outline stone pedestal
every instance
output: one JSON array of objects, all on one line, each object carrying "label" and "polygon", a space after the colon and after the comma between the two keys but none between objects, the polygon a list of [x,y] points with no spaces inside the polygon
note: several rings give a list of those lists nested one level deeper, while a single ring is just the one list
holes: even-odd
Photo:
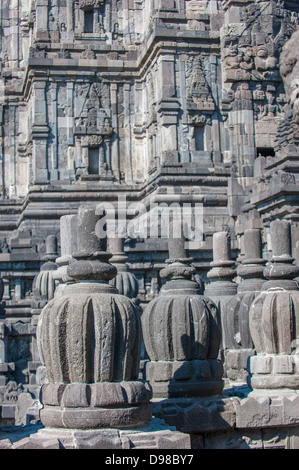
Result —
[{"label": "stone pedestal", "polygon": [[[39,429],[36,433],[32,433],[29,437],[22,437],[21,433],[18,440],[14,440],[15,436],[11,433],[6,435],[1,436],[0,445],[0,449],[92,449],[119,450],[148,450],[167,449],[182,450],[191,448],[190,435],[179,432],[173,427],[166,425],[161,419],[153,418],[146,425],[129,430],[109,428],[103,429],[91,429],[85,430],[71,429],[49,428]],[[114,456],[116,459],[120,454],[116,452]],[[111,454],[107,452],[107,457]]]}]

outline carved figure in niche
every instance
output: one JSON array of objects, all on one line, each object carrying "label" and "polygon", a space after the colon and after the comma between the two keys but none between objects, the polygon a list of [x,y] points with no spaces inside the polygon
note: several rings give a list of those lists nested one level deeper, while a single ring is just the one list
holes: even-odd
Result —
[{"label": "carved figure in niche", "polygon": [[224,64],[226,68],[239,68],[240,64],[242,60],[242,56],[239,52],[238,47],[236,44],[231,43],[231,44],[224,48]]},{"label": "carved figure in niche", "polygon": [[22,392],[23,388],[22,384],[17,384],[17,382],[13,381],[9,381],[6,386],[3,399],[4,402],[16,402],[18,399],[19,394]]},{"label": "carved figure in niche", "polygon": [[268,118],[266,119],[271,119],[275,118],[278,114],[280,110],[280,107],[274,102],[276,102],[276,98],[274,93],[270,91],[271,92],[267,91],[266,93],[267,103],[263,106],[260,107],[260,112],[258,118],[261,119]]},{"label": "carved figure in niche", "polygon": [[274,56],[270,56],[269,53],[268,49],[266,46],[260,45],[262,46],[256,46],[254,51],[255,59],[254,59],[256,70],[260,71],[264,71],[276,69],[278,65],[278,61],[277,60]]},{"label": "carved figure in niche", "polygon": [[283,49],[280,59],[280,71],[283,78],[286,94],[288,100],[293,111],[294,118],[295,122],[299,124],[299,53],[298,49],[299,33],[298,29],[292,36],[290,40],[286,43]]}]

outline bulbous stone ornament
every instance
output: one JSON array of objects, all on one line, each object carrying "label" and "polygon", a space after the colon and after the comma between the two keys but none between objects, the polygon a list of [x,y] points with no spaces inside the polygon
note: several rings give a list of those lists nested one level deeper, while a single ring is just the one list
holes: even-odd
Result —
[{"label": "bulbous stone ornament", "polygon": [[200,295],[200,285],[192,279],[196,269],[191,265],[191,259],[187,257],[184,237],[177,238],[173,235],[174,231],[172,227],[169,242],[169,255],[168,266],[160,272],[160,276],[167,280],[158,297],[152,300],[145,308],[142,316],[143,336],[146,350],[150,360],[146,365],[146,378],[152,386],[154,398],[192,397],[214,395],[221,393],[223,386],[222,376],[223,372],[222,362],[217,359],[221,338],[221,331],[219,313],[215,304],[208,298]]},{"label": "bulbous stone ornament", "polygon": [[262,257],[262,246],[261,233],[259,229],[249,229],[244,231],[244,249],[245,255],[237,269],[237,273],[241,280],[239,285],[237,294],[228,302],[225,316],[222,324],[225,341],[225,371],[228,378],[233,381],[239,381],[243,382],[247,380],[247,366],[249,357],[255,355],[255,352],[249,328],[249,311],[252,303],[259,294],[265,281],[263,273],[266,261]]},{"label": "bulbous stone ornament", "polygon": [[114,237],[116,238],[110,239],[109,245],[112,252],[113,256],[110,261],[117,269],[117,275],[109,282],[112,286],[116,287],[120,294],[124,295],[132,299],[137,298],[139,289],[138,281],[135,275],[129,269],[127,262],[128,258],[124,251],[124,238]]},{"label": "bulbous stone ornament", "polygon": [[97,235],[97,224],[101,218],[93,208],[83,206],[79,209],[77,217],[78,231],[78,251],[73,254],[74,261],[69,265],[67,273],[75,282],[66,286],[62,295],[55,298],[43,309],[38,327],[38,341],[42,361],[46,367],[49,383],[43,386],[41,396],[44,407],[41,411],[41,420],[45,426],[83,429],[107,427],[134,427],[146,423],[151,416],[151,390],[145,382],[137,381],[140,359],[141,329],[139,313],[134,302],[119,293],[109,282],[116,274],[116,268],[109,263],[110,253],[106,252],[107,240],[103,237]]},{"label": "bulbous stone ornament", "polygon": [[293,264],[293,259],[291,255],[291,239],[290,222],[277,220],[271,223],[270,230],[273,258],[264,271],[264,276],[270,280],[265,282],[260,293],[252,303],[249,314],[249,323],[251,335],[257,354],[256,356],[250,358],[248,383],[254,389],[299,389],[299,356],[294,354],[299,335],[299,294],[297,283],[292,279],[298,275],[298,267]]}]

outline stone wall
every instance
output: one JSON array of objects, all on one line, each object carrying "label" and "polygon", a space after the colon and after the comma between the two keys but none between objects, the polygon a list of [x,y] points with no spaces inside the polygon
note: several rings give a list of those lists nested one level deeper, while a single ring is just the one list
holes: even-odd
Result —
[{"label": "stone wall", "polygon": [[[1,350],[1,384],[3,391],[9,382],[13,382],[12,389],[18,393],[18,384],[32,393],[36,390],[36,370],[39,364],[32,346],[36,325],[32,320],[33,282],[41,267],[46,250],[46,240],[49,234],[58,238],[57,258],[61,250],[60,221],[61,216],[76,214],[81,203],[105,203],[117,209],[120,198],[125,196],[127,205],[141,204],[148,210],[152,204],[189,205],[194,212],[197,204],[203,208],[202,242],[189,243],[195,267],[206,283],[213,255],[213,233],[226,231],[230,234],[233,261],[244,259],[244,232],[249,229],[262,229],[262,249],[265,260],[271,257],[270,221],[286,218],[291,222],[293,257],[299,236],[298,203],[298,132],[279,68],[283,46],[298,26],[298,7],[295,2],[244,0],[231,1],[203,0],[78,0],[74,1],[44,0],[29,1],[3,0],[0,12],[0,25],[3,31],[0,41],[0,270],[4,285],[3,299],[5,310],[0,319],[4,346]],[[127,262],[139,282],[139,298],[143,305],[155,298],[164,282],[159,273],[167,257],[167,239],[135,235],[127,238],[124,250],[128,258]]]}]

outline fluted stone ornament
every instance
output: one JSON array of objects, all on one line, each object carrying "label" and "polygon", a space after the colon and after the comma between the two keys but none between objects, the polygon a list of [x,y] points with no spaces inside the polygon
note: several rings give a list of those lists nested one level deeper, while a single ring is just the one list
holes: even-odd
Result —
[{"label": "fluted stone ornament", "polygon": [[224,365],[226,374],[229,380],[246,382],[247,376],[247,372],[248,358],[255,354],[254,346],[252,340],[249,327],[249,311],[252,303],[259,294],[266,279],[263,274],[266,261],[262,257],[262,246],[261,231],[258,229],[249,229],[244,231],[244,253],[245,255],[237,269],[237,274],[241,279],[238,288],[237,294],[231,299],[227,305],[226,313],[222,324],[225,341],[225,361]]},{"label": "fluted stone ornament", "polygon": [[134,427],[146,423],[151,416],[150,389],[146,383],[137,380],[140,360],[141,327],[139,313],[134,302],[119,293],[109,282],[116,274],[116,268],[108,262],[112,255],[106,251],[107,241],[105,237],[97,233],[97,226],[102,217],[96,214],[94,208],[84,206],[79,209],[77,217],[78,239],[78,251],[73,254],[74,261],[68,266],[67,273],[75,282],[66,286],[62,296],[56,297],[44,308],[40,319],[38,333],[40,353],[47,370],[48,378],[50,383],[43,386],[41,396],[44,407],[41,411],[41,420],[45,426],[83,429],[107,427]]},{"label": "fluted stone ornament", "polygon": [[251,305],[249,316],[250,331],[257,355],[250,358],[248,383],[254,389],[299,389],[299,356],[294,354],[299,335],[299,292],[294,278],[298,275],[298,267],[293,264],[294,260],[291,255],[291,230],[290,223],[285,220],[276,220],[271,223],[270,230],[273,257],[265,269],[264,274],[269,280],[265,282],[260,293]]},{"label": "fluted stone ornament", "polygon": [[111,281],[110,279],[110,284],[117,288],[120,294],[124,295],[132,299],[137,298],[139,289],[138,281],[135,275],[131,272],[127,263],[128,258],[124,251],[124,239],[119,237],[115,237],[110,239],[109,243],[109,247],[113,255],[110,261],[117,269],[117,274]]},{"label": "fluted stone ornament", "polygon": [[171,230],[169,241],[169,258],[167,262],[168,266],[160,271],[160,276],[167,281],[161,290],[159,296],[151,301],[145,308],[142,316],[143,336],[146,350],[150,360],[146,365],[146,378],[150,383],[153,389],[153,396],[159,398],[192,397],[214,395],[221,393],[223,386],[222,376],[223,372],[222,362],[217,359],[221,338],[220,318],[216,305],[207,297],[200,295],[200,285],[192,279],[195,269],[191,264],[191,259],[187,257],[184,237],[177,238],[172,234],[177,232]]}]

